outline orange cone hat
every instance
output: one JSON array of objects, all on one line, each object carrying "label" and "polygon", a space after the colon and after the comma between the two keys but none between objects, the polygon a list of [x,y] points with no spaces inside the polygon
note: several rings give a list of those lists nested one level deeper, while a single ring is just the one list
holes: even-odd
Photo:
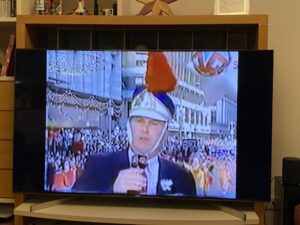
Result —
[{"label": "orange cone hat", "polygon": [[148,91],[156,93],[157,92],[169,92],[171,91],[175,88],[177,80],[167,59],[163,52],[150,52],[149,55],[145,80]]}]

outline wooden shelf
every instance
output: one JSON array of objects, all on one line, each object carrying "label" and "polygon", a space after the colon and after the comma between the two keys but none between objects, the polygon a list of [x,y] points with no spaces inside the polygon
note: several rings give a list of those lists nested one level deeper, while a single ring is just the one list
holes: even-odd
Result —
[{"label": "wooden shelf", "polygon": [[0,17],[0,23],[15,23],[16,21],[16,17]]},{"label": "wooden shelf", "polygon": [[14,213],[15,215],[29,217],[53,219],[58,220],[104,223],[130,224],[165,225],[171,224],[176,225],[186,224],[187,225],[215,225],[220,224],[224,225],[253,224],[258,224],[259,222],[257,215],[252,211],[243,211],[247,218],[244,220],[212,207],[206,206],[202,206],[196,209],[168,208],[163,208],[158,205],[154,206],[135,207],[100,204],[101,202],[79,200],[75,200],[70,202],[53,205],[43,209],[32,211],[31,207],[35,205],[44,202],[40,199],[35,199],[21,204],[15,208]]},{"label": "wooden shelf", "polygon": [[0,80],[1,82],[6,81],[11,81],[9,82],[14,81],[14,77],[12,76],[0,76]]},{"label": "wooden shelf", "polygon": [[17,17],[17,23],[30,25],[36,24],[59,25],[196,25],[219,24],[217,25],[226,24],[253,24],[268,25],[268,15],[237,15],[227,16],[219,15],[221,16],[210,15],[188,16],[114,16],[110,17],[104,16],[76,16],[64,15],[58,16],[36,15],[21,15]]},{"label": "wooden shelf", "polygon": [[1,203],[8,204],[14,204],[15,202],[14,198],[0,198],[0,203],[3,204]]}]

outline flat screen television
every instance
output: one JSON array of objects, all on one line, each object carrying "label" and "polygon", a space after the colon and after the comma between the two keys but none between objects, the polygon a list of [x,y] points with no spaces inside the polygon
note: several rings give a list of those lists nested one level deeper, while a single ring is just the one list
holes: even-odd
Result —
[{"label": "flat screen television", "polygon": [[151,198],[162,199],[266,201],[270,200],[271,166],[273,65],[273,50],[191,51],[74,50],[40,50],[16,49],[14,143],[14,155],[13,186],[14,192],[83,195],[94,195],[106,197]]}]

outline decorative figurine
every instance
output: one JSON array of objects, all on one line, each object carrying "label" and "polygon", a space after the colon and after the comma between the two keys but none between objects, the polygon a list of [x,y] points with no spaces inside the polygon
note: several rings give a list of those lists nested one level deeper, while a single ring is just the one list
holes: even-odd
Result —
[{"label": "decorative figurine", "polygon": [[76,10],[75,9],[75,14],[80,15],[84,15],[85,11],[84,6],[84,0],[78,0],[78,6]]},{"label": "decorative figurine", "polygon": [[72,14],[75,15],[91,15],[91,13],[87,11],[84,7],[84,0],[78,0],[78,5],[76,9],[74,9]]},{"label": "decorative figurine", "polygon": [[151,12],[152,10],[153,16],[164,15],[173,15],[173,13],[168,4],[169,4],[178,0],[136,0],[136,1],[141,3],[145,5],[144,6],[141,10],[138,15],[145,15]]}]

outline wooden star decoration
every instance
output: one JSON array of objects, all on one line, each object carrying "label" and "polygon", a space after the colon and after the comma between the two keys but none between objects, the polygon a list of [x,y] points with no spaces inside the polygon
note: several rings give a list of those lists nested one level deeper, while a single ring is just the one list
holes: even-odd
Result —
[{"label": "wooden star decoration", "polygon": [[145,5],[144,6],[141,10],[138,15],[145,15],[151,12],[152,10],[153,15],[156,16],[165,14],[168,15],[173,15],[173,13],[169,6],[170,3],[177,1],[178,0],[136,0],[136,1],[141,3]]}]

